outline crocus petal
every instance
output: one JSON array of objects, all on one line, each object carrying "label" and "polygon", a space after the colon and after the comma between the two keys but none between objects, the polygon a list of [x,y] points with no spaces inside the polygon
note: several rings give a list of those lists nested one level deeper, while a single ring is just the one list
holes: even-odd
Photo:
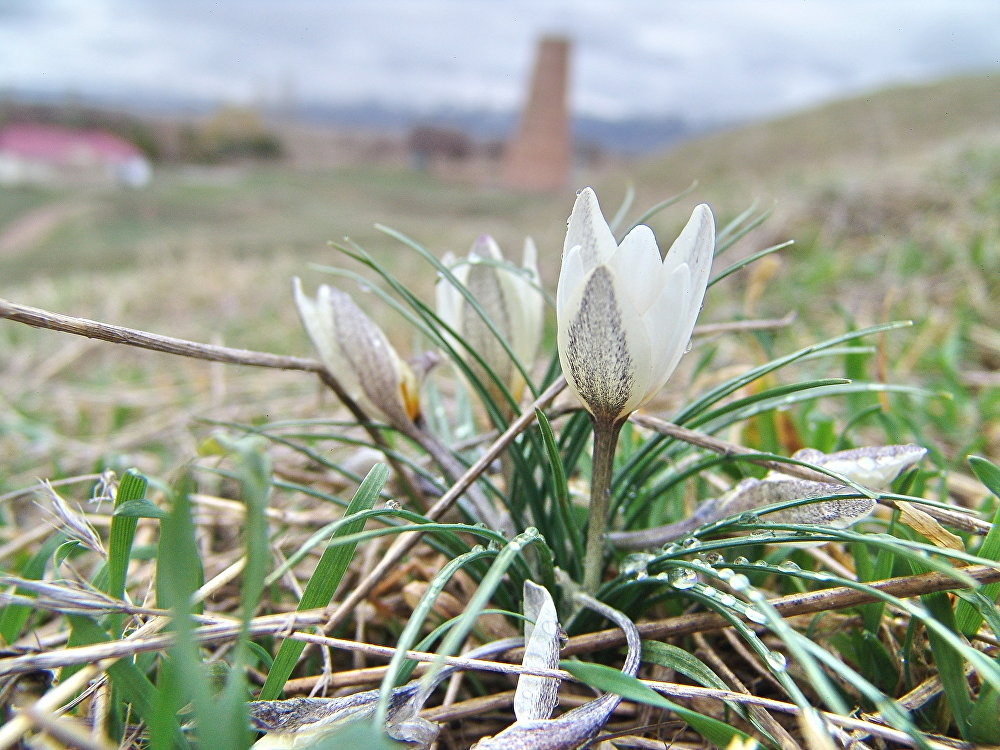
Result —
[{"label": "crocus petal", "polygon": [[564,244],[564,254],[573,247],[579,246],[585,270],[589,270],[607,261],[617,248],[617,244],[609,227],[602,214],[596,195],[589,186],[579,193],[569,220],[567,234]]},{"label": "crocus petal", "polygon": [[541,340],[544,311],[544,299],[540,291],[540,281],[536,263],[537,250],[531,238],[526,238],[521,270],[498,274],[510,316],[511,330],[505,333],[509,344],[518,360],[525,368],[530,367],[536,356]]},{"label": "crocus petal", "polygon": [[672,374],[686,350],[702,305],[709,278],[715,243],[714,219],[707,205],[701,204],[695,208],[687,224],[671,247],[664,261],[664,270],[667,275],[663,282],[662,295],[650,310],[648,324],[654,332],[660,326],[670,336],[663,336],[655,359],[654,370],[658,373],[654,387],[657,392]]},{"label": "crocus petal", "polygon": [[300,279],[293,278],[293,293],[296,306],[304,326],[326,369],[337,378],[341,385],[352,398],[358,398],[362,396],[359,382],[342,353],[337,341],[326,286],[321,286],[318,292],[316,302],[304,293]]},{"label": "crocus petal", "polygon": [[[546,589],[530,581],[524,583],[525,647],[522,666],[534,668],[554,669],[558,667],[561,638],[561,630],[552,597]],[[524,674],[518,678],[513,705],[516,720],[521,721],[548,719],[557,704],[560,681],[556,678],[543,677]]]},{"label": "crocus petal", "polygon": [[609,259],[608,264],[619,278],[628,280],[629,296],[639,313],[644,315],[664,288],[664,267],[655,238],[651,229],[644,225],[639,225],[631,230],[626,236],[615,254]]},{"label": "crocus petal", "polygon": [[[471,266],[466,285],[475,302],[489,317],[495,329],[508,341],[513,330],[510,309],[504,294],[499,275],[504,273],[491,264],[476,263]],[[468,300],[464,300],[462,315],[462,334],[467,345],[478,354],[503,383],[508,384],[515,369],[501,342]],[[479,372],[478,378],[490,389],[491,378],[484,372]],[[477,363],[469,363],[475,371],[482,370]],[[500,394],[494,392],[494,400],[500,400]]]},{"label": "crocus petal", "polygon": [[558,323],[558,346],[562,368],[569,384],[590,412],[598,418],[615,422],[638,397],[638,390],[649,377],[649,346],[644,326],[633,305],[626,299],[618,299],[616,280],[607,266],[601,265],[588,274],[586,283],[571,295]]},{"label": "crocus petal", "polygon": [[568,309],[568,297],[575,291],[582,287],[586,273],[583,261],[581,247],[577,245],[565,250],[562,257],[560,274],[557,284],[556,303],[557,315],[561,315],[563,310]]},{"label": "crocus petal", "polygon": [[[450,327],[454,329],[459,325],[460,318],[459,309],[463,300],[459,291],[449,280],[441,276],[435,286],[435,299],[437,315]],[[442,263],[463,285],[468,269],[467,264],[457,265],[458,261],[453,253],[446,253],[442,259]]]},{"label": "crocus petal", "polygon": [[320,304],[327,301],[332,312],[334,335],[342,354],[355,374],[362,390],[369,400],[397,427],[411,424],[416,414],[415,379],[408,367],[398,356],[384,334],[360,309],[347,294],[331,287],[322,287]]},{"label": "crocus petal", "polygon": [[680,308],[684,300],[690,296],[690,269],[685,265],[681,265],[670,274],[659,295],[644,319],[650,339],[656,343],[654,347],[650,391],[647,395],[647,401],[655,396],[672,374],[684,353],[693,329],[686,327],[686,321]]},{"label": "crocus petal", "polygon": [[[442,278],[436,291],[439,318],[454,329],[461,342],[453,342],[456,350],[466,360],[474,375],[489,392],[492,400],[503,404],[505,396],[494,380],[474,358],[466,356],[470,350],[475,352],[515,400],[519,398],[525,384],[523,376],[511,357],[511,352],[524,369],[532,365],[540,343],[545,301],[539,288],[534,242],[526,241],[524,258],[525,270],[518,269],[507,263],[499,246],[489,235],[481,235],[474,243],[465,262],[459,261],[452,271],[465,290]],[[482,318],[487,317],[490,325]]]},{"label": "crocus petal", "polygon": [[714,218],[709,207],[705,204],[699,204],[694,210],[688,222],[668,252],[664,264],[668,272],[680,264],[686,264],[690,269],[690,278],[689,297],[683,301],[681,308],[684,322],[683,327],[692,329],[701,307],[709,279],[715,245],[715,229]]}]

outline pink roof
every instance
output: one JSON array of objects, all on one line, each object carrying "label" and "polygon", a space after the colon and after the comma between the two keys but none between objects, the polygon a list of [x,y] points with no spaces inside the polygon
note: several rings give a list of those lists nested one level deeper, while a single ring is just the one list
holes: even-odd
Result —
[{"label": "pink roof", "polygon": [[98,130],[77,130],[54,125],[36,124],[12,124],[0,129],[0,153],[14,154],[21,157],[56,163],[68,163],[84,159],[120,163],[136,158],[143,158],[142,152],[129,142],[109,132]]}]

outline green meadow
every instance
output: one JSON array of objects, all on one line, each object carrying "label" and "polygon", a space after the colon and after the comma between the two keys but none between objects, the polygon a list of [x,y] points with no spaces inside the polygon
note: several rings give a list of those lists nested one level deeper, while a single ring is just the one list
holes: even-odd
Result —
[{"label": "green meadow", "polygon": [[[760,518],[695,533],[688,548],[660,549],[639,560],[609,550],[598,598],[640,624],[722,609],[718,596],[754,597],[725,587],[734,570],[765,598],[800,594],[909,576],[950,576],[968,586],[961,567],[995,573],[1000,544],[991,528],[1000,482],[1000,87],[994,74],[881,91],[768,121],[720,131],[600,172],[579,171],[563,195],[527,195],[388,166],[292,170],[279,164],[161,169],[145,190],[6,188],[0,194],[0,298],[23,305],[207,344],[315,358],[292,301],[292,277],[348,290],[405,359],[448,348],[420,304],[432,305],[438,270],[430,258],[465,253],[480,234],[491,234],[515,263],[527,235],[538,244],[541,285],[553,296],[574,190],[593,185],[609,219],[623,206],[618,234],[664,198],[677,200],[646,219],[665,251],[698,202],[711,204],[721,235],[713,276],[693,344],[663,392],[643,410],[773,458],[810,446],[828,452],[862,446],[916,443],[929,452],[890,492],[977,517],[967,525],[906,520],[894,506],[845,531],[812,526],[758,535]],[[378,686],[364,668],[387,663],[375,646],[455,653],[466,634],[476,643],[519,632],[522,582],[529,577],[564,595],[557,608],[571,639],[614,624],[574,610],[556,569],[576,579],[590,474],[588,423],[565,394],[481,476],[481,492],[512,514],[515,532],[536,526],[545,544],[528,535],[514,546],[453,509],[440,520],[422,515],[509,423],[501,404],[486,403],[454,351],[441,353],[420,391],[428,430],[452,457],[445,460],[390,428],[364,432],[312,374],[186,359],[0,320],[0,569],[5,589],[24,598],[0,600],[0,679],[23,675],[15,659],[35,649],[47,655],[55,686],[73,677],[72,649],[124,642],[169,609],[180,642],[121,654],[89,675],[95,694],[68,711],[67,727],[86,734],[102,710],[104,734],[76,747],[248,747],[246,698],[308,693],[326,675],[329,690]],[[790,619],[766,608],[766,628],[665,636],[644,646],[645,678],[725,688],[786,702],[789,712],[696,698],[675,714],[619,674],[619,651],[572,652],[614,667],[613,675],[577,677],[631,699],[605,730],[636,738],[723,745],[746,732],[767,747],[819,747],[810,705],[847,718],[858,709],[901,736],[836,725],[893,746],[932,747],[937,739],[1000,745],[997,591],[987,586],[956,599],[943,586]],[[615,523],[631,530],[684,518],[697,503],[765,469],[629,424],[622,433],[612,486]],[[211,622],[250,623],[269,613],[324,607],[359,587],[401,528],[436,522],[383,584],[329,634],[360,643],[356,652],[290,651],[282,629],[234,632],[230,639],[196,647],[185,635]],[[507,700],[480,720],[444,713],[450,747],[464,747],[514,721]],[[541,354],[527,366],[537,396],[557,375],[555,311],[548,305]],[[513,680],[473,675],[457,694],[458,704],[513,690]],[[87,499],[116,493],[96,480],[109,469],[124,478],[115,502],[146,502],[118,515]],[[372,473],[374,434],[393,458],[395,481]],[[366,514],[316,540],[310,535],[345,515]],[[96,592],[119,603],[88,610],[82,599]],[[41,578],[65,587],[60,596],[24,584]],[[401,683],[414,666],[400,658],[389,677]],[[45,510],[54,493],[70,499],[67,511]],[[702,576],[691,588],[676,585],[686,569]],[[931,699],[914,701],[910,692],[933,683]],[[5,700],[6,719],[18,715],[17,700]]]}]

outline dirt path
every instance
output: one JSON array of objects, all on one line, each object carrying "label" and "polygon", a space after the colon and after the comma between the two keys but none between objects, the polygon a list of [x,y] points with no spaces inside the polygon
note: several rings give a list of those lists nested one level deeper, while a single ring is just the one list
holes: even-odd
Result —
[{"label": "dirt path", "polygon": [[80,201],[78,198],[45,205],[25,213],[0,228],[0,255],[7,255],[25,252],[31,249],[52,233],[66,220],[85,214],[94,207],[92,203]]}]

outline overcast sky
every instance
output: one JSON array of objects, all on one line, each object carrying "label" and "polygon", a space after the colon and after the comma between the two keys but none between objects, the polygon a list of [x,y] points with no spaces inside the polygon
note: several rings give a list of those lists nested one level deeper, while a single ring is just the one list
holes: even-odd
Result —
[{"label": "overcast sky", "polygon": [[520,105],[537,37],[544,33],[566,34],[574,40],[571,98],[575,111],[597,116],[678,115],[694,119],[730,119],[783,111],[890,83],[926,80],[964,71],[996,70],[1000,64],[1000,1],[987,0],[639,0],[618,2],[585,0],[0,0],[0,88],[18,91],[165,94],[231,102],[277,102],[284,91],[300,102],[353,103],[368,101],[426,109],[448,106],[505,110]]}]

